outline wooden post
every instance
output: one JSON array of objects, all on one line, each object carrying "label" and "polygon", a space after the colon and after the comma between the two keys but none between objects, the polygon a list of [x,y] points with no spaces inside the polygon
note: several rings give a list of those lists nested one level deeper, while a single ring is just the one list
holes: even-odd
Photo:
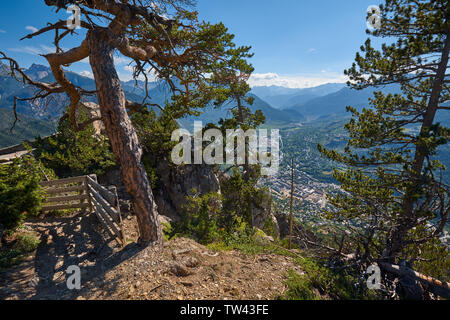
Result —
[{"label": "wooden post", "polygon": [[87,177],[85,176],[83,181],[82,181],[80,185],[83,187],[79,192],[80,195],[86,195],[89,197],[86,199],[82,199],[80,200],[80,204],[87,203],[89,204],[89,210],[93,211],[92,210],[89,195],[88,184],[87,186],[88,180],[87,182]]},{"label": "wooden post", "polygon": [[[88,194],[90,207],[91,212],[94,212],[92,211],[96,210],[93,204],[92,197],[89,188],[89,181],[86,175],[85,185],[87,194]],[[97,182],[97,176],[94,174],[92,174],[88,176],[90,177],[90,178]]]},{"label": "wooden post", "polygon": [[293,223],[293,203],[294,183],[294,160],[292,157],[291,162],[291,189],[290,206],[289,233],[289,249],[292,249]]},{"label": "wooden post", "polygon": [[121,215],[119,199],[117,191],[117,187],[113,186],[108,187],[109,192],[110,190],[115,196],[115,206],[117,211],[119,215],[119,223],[121,238],[122,246],[125,246],[125,238],[123,230],[122,219]]}]

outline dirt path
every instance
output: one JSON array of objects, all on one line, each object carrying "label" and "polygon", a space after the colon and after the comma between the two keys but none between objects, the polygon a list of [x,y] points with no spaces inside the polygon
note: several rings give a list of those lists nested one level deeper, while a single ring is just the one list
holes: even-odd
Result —
[{"label": "dirt path", "polygon": [[[133,242],[122,248],[113,240],[103,233],[100,226],[92,215],[80,214],[75,216],[60,218],[50,218],[28,222],[25,227],[40,232],[42,243],[34,254],[18,265],[0,274],[0,299],[170,299],[274,299],[286,290],[284,283],[286,273],[289,269],[302,270],[288,257],[268,254],[248,255],[236,251],[222,252],[213,252],[190,239],[181,238],[167,242],[161,250],[149,247],[142,250]],[[66,269],[71,265],[80,266],[82,286],[81,290],[68,290],[66,284]],[[135,218],[124,220],[126,237],[130,241],[135,241],[137,236],[135,222]]]},{"label": "dirt path", "polygon": [[41,243],[36,251],[23,262],[4,272],[0,273],[0,299],[71,299],[75,292],[70,291],[65,287],[66,275],[65,270],[71,265],[79,265],[86,278],[99,275],[101,270],[107,268],[107,263],[120,263],[113,260],[120,248],[117,243],[104,234],[94,216],[82,213],[65,217],[53,217],[25,222],[24,228],[36,231],[40,234]]}]

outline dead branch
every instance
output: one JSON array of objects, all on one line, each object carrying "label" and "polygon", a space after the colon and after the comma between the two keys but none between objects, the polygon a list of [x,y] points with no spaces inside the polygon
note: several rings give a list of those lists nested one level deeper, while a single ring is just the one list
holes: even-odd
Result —
[{"label": "dead branch", "polygon": [[450,283],[441,281],[431,277],[422,274],[411,269],[406,267],[402,267],[388,263],[384,262],[379,262],[378,265],[384,270],[389,273],[392,273],[398,276],[402,275],[406,275],[414,277],[418,281],[425,285],[429,291],[437,295],[450,300]]}]

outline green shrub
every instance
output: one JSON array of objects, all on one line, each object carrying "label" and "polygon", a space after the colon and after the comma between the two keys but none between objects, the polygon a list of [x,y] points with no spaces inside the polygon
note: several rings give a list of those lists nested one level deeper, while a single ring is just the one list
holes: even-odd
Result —
[{"label": "green shrub", "polygon": [[[106,137],[96,135],[94,127],[90,125],[83,130],[78,132],[74,131],[69,120],[65,119],[59,123],[56,135],[44,139],[36,138],[36,146],[35,155],[46,167],[54,170],[58,176],[62,178],[73,176],[93,174],[101,175],[116,165],[113,154],[111,150],[109,142]],[[87,119],[87,115],[80,115],[79,122]]]},{"label": "green shrub", "polygon": [[264,221],[264,225],[263,230],[267,235],[271,236],[275,239],[277,236],[276,226],[275,222],[271,219],[269,218]]},{"label": "green shrub", "polygon": [[174,222],[171,238],[175,236],[183,236],[190,237],[202,244],[206,244],[219,239],[219,231],[216,220],[220,213],[220,204],[221,196],[216,193],[209,193],[203,196],[188,196],[186,199],[187,201],[183,208],[182,218],[180,222]]},{"label": "green shrub", "polygon": [[144,164],[146,171],[152,190],[158,190],[160,186],[157,171],[157,165],[160,160],[169,156],[176,143],[170,139],[173,131],[179,128],[178,124],[165,112],[158,116],[154,110],[147,110],[149,111],[139,112],[131,116],[132,123],[136,130],[139,140],[143,147],[144,154],[142,160]]},{"label": "green shrub", "polygon": [[[260,174],[259,169],[256,167],[246,175],[241,172],[238,168],[234,168],[230,177],[221,181],[221,189],[223,196],[223,212],[220,223],[225,226],[229,233],[232,233],[239,217],[250,227],[253,222],[253,213],[256,208],[265,209],[272,204],[272,200],[270,194],[267,189],[258,185]],[[264,231],[269,235],[276,238],[275,224],[271,221],[265,221]]]},{"label": "green shrub", "polygon": [[53,173],[46,169],[30,155],[25,155],[20,158],[15,159],[12,164],[4,165],[0,165],[0,223],[7,229],[14,229],[18,227],[26,217],[37,216],[40,212],[44,194],[39,186],[38,182],[44,180],[44,175],[54,177]]},{"label": "green shrub", "polygon": [[173,233],[173,229],[171,223],[167,222],[162,224],[162,229],[164,241],[169,241]]},{"label": "green shrub", "polygon": [[413,262],[412,266],[414,270],[424,274],[446,282],[450,281],[450,256],[449,251],[447,246],[442,243],[439,239],[434,239],[427,243],[420,246],[414,246],[410,251],[407,257],[410,259],[413,257],[417,257],[420,253],[425,261],[418,260]]},{"label": "green shrub", "polygon": [[6,268],[14,264],[18,263],[26,256],[30,253],[34,251],[39,245],[40,241],[35,233],[19,233],[15,235],[15,241],[11,248],[6,248],[4,247],[0,249],[0,269]]},{"label": "green shrub", "polygon": [[320,265],[319,262],[311,258],[296,259],[304,272],[303,274],[298,274],[292,270],[288,272],[288,278],[286,282],[288,289],[281,299],[296,300],[316,300],[325,298],[336,300],[341,299],[345,300],[352,299],[373,299],[377,297],[366,290],[359,291],[354,284],[358,281],[352,275],[334,271],[326,267]]},{"label": "green shrub", "polygon": [[16,241],[14,245],[14,249],[16,249],[22,252],[28,253],[34,251],[39,245],[41,241],[38,238],[36,234],[32,233],[21,233],[17,236]]},{"label": "green shrub", "polygon": [[288,271],[288,278],[286,282],[288,289],[282,298],[288,300],[320,300],[320,296],[319,296],[314,293],[312,284],[310,280],[307,276],[298,274],[293,270]]},{"label": "green shrub", "polygon": [[148,110],[148,111],[136,113],[131,118],[132,123],[136,130],[139,140],[142,145],[144,150],[144,154],[150,155],[155,160],[169,155],[172,149],[177,143],[171,140],[172,132],[179,128],[178,123],[174,120],[165,112],[158,116],[154,110]]}]

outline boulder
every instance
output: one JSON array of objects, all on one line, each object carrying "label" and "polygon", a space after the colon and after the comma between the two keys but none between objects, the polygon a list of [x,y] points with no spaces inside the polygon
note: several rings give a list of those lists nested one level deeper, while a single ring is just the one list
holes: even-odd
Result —
[{"label": "boulder", "polygon": [[167,159],[158,162],[157,172],[159,179],[159,188],[155,193],[155,200],[157,204],[159,213],[168,217],[174,220],[179,220],[182,208],[186,201],[186,196],[191,194],[191,190],[195,189],[198,194],[204,194],[212,192],[220,193],[220,185],[219,180],[212,167],[208,165],[183,165],[177,166],[170,164]]},{"label": "boulder", "polygon": [[256,227],[255,228],[255,232],[256,230],[255,236],[260,242],[265,243],[270,243],[274,242],[274,238],[273,237],[268,235],[262,230]]},{"label": "boulder", "polygon": [[[167,217],[171,220],[179,221],[182,208],[186,201],[186,196],[190,194],[192,189],[196,189],[196,193],[203,194],[214,192],[220,193],[220,187],[219,180],[212,167],[208,165],[186,165],[176,166],[170,163],[168,159],[159,159],[157,162],[158,187],[153,191],[159,214]],[[117,189],[121,204],[131,200],[131,196],[127,194],[118,169],[114,169],[97,178],[102,185],[115,185]]]},{"label": "boulder", "polygon": [[188,270],[187,267],[180,263],[174,263],[169,266],[169,272],[176,276],[181,277],[186,277],[192,274],[192,271]]},{"label": "boulder", "polygon": [[[85,114],[90,118],[99,118],[101,117],[101,113],[99,105],[93,102],[84,102],[79,104],[77,108],[77,117],[79,117],[81,111]],[[98,121],[93,122],[93,126],[95,131],[95,134],[99,136],[103,134],[105,131],[104,122],[100,120]]]},{"label": "boulder", "polygon": [[264,196],[262,202],[257,204],[253,204],[251,208],[252,214],[252,225],[257,228],[265,231],[265,232],[278,238],[280,237],[280,229],[277,220],[275,216],[276,210],[271,196],[268,191]]},{"label": "boulder", "polygon": [[[293,237],[294,235],[293,243],[294,243],[301,248],[307,248],[302,240],[303,239],[314,242],[317,242],[317,239],[313,232],[305,229],[302,225],[298,223],[294,219],[293,230]],[[288,237],[290,230],[289,215],[285,214],[281,212],[276,212],[275,216],[278,223],[280,234],[280,239],[284,239]]]}]

